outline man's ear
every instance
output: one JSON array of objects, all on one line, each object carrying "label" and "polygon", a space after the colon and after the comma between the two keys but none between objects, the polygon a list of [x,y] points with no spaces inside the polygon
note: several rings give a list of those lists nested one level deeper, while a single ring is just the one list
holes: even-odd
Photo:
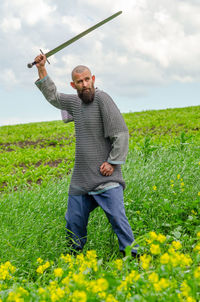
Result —
[{"label": "man's ear", "polygon": [[93,75],[92,78],[93,84],[95,81],[95,75]]},{"label": "man's ear", "polygon": [[70,82],[71,87],[75,89],[76,89],[75,84],[74,82]]}]

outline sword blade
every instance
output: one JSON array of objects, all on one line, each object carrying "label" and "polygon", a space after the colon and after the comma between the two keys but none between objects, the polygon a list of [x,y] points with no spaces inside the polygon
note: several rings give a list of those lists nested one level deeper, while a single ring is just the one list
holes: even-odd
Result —
[{"label": "sword blade", "polygon": [[58,46],[45,54],[45,55],[47,58],[51,56],[64,48],[73,43],[76,41],[89,33],[94,30],[106,23],[108,22],[122,13],[122,11],[120,11],[116,13],[100,22],[84,31],[67,41]]},{"label": "sword blade", "polygon": [[[46,58],[47,58],[53,55],[69,45],[73,43],[79,39],[86,35],[92,31],[103,25],[116,17],[122,13],[122,11],[120,11],[116,13],[107,18],[93,26],[82,32],[69,40],[65,42],[53,49],[46,53],[45,54]],[[27,66],[30,68],[37,63],[35,62],[31,63],[30,62]]]}]

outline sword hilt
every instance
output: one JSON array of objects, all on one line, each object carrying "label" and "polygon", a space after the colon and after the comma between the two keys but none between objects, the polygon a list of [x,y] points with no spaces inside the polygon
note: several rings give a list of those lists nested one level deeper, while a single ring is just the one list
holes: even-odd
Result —
[{"label": "sword hilt", "polygon": [[[32,68],[33,66],[37,64],[37,62],[35,61],[31,63],[28,63],[27,66],[28,68]],[[40,48],[40,52],[43,54],[44,54],[42,50]],[[47,60],[49,59],[46,59],[49,64],[51,63]]]}]

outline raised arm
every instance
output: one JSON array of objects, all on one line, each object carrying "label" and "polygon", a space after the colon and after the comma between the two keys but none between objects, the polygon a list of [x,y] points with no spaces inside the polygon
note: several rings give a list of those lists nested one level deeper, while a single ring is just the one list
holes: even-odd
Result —
[{"label": "raised arm", "polygon": [[47,72],[45,67],[46,61],[46,56],[42,54],[38,55],[35,59],[35,62],[37,62],[36,66],[38,70],[39,79],[41,80],[42,79],[47,76]]}]

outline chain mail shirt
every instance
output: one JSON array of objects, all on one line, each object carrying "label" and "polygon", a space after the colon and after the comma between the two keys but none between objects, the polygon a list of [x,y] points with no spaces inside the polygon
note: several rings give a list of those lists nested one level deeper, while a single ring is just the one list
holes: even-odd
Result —
[{"label": "chain mail shirt", "polygon": [[[117,183],[125,187],[125,183],[122,176],[121,168],[121,164],[124,163],[126,155],[128,151],[128,129],[120,112],[116,105],[108,94],[98,89],[95,90],[94,101],[89,104],[85,104],[76,94],[65,94],[57,92],[57,89],[54,83],[48,75],[43,79],[36,81],[36,85],[41,91],[47,100],[54,106],[62,110],[66,110],[73,117],[75,125],[76,144],[75,163],[70,185],[69,192],[70,195],[81,195],[86,194],[107,183]],[[116,165],[113,174],[110,176],[103,176],[100,172],[100,166],[106,161]],[[120,138],[123,143],[123,148],[125,152],[116,155],[112,154],[112,143],[115,137]]]}]

